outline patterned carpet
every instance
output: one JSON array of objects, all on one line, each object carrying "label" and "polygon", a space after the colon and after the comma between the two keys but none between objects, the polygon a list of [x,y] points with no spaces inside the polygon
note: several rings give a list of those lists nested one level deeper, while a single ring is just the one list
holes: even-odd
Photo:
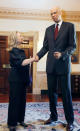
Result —
[{"label": "patterned carpet", "polygon": [[[55,127],[52,125],[44,125],[44,120],[47,120],[49,117],[50,112],[49,111],[49,103],[47,102],[38,102],[40,103],[34,102],[36,103],[27,103],[26,106],[25,121],[26,123],[31,124],[32,124],[32,126],[30,125],[25,129],[24,129],[20,126],[17,127],[17,131],[66,131],[65,125],[66,125],[65,117],[64,115],[63,106],[61,102],[58,102],[57,110],[58,112],[58,122]],[[8,131],[7,124],[6,125],[7,121],[7,117],[8,107],[8,103],[0,103],[0,131]],[[73,102],[73,107],[75,116],[75,120],[74,125],[75,127],[74,131],[80,131],[80,102]]]}]

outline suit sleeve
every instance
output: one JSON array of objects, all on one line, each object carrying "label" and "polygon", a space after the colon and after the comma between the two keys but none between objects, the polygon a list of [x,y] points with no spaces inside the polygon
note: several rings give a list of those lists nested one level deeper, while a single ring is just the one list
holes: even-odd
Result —
[{"label": "suit sleeve", "polygon": [[75,29],[73,24],[71,24],[71,26],[69,28],[69,41],[68,46],[64,52],[62,52],[62,59],[64,60],[70,55],[72,55],[76,48],[76,34]]},{"label": "suit sleeve", "polygon": [[18,68],[22,66],[23,65],[21,65],[24,59],[26,59],[26,58],[25,54],[24,56],[22,56],[17,49],[15,52],[14,48],[11,52],[10,50],[10,65],[11,67],[15,67]]},{"label": "suit sleeve", "polygon": [[46,30],[44,39],[43,46],[41,49],[37,54],[39,57],[40,60],[48,51],[49,50],[48,45],[47,32],[47,30]]}]

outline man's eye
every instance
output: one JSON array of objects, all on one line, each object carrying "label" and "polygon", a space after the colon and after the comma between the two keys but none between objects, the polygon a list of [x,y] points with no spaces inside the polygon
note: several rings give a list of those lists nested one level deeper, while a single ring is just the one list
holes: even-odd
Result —
[{"label": "man's eye", "polygon": [[56,12],[53,13],[56,14]]},{"label": "man's eye", "polygon": [[51,14],[51,15],[56,14],[56,12],[52,13]]}]

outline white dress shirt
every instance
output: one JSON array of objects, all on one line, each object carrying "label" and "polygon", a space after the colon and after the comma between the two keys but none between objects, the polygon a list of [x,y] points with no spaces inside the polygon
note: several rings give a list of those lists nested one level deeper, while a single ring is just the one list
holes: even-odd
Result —
[{"label": "white dress shirt", "polygon": [[63,21],[61,19],[61,21],[57,23],[55,21],[55,29],[57,24],[58,24],[58,29],[59,31]]}]

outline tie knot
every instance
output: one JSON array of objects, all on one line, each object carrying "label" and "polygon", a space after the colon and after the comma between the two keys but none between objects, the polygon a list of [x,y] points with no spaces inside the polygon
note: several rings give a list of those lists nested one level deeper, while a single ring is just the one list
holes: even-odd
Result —
[{"label": "tie knot", "polygon": [[56,24],[56,27],[60,26],[58,25],[60,24]]}]

